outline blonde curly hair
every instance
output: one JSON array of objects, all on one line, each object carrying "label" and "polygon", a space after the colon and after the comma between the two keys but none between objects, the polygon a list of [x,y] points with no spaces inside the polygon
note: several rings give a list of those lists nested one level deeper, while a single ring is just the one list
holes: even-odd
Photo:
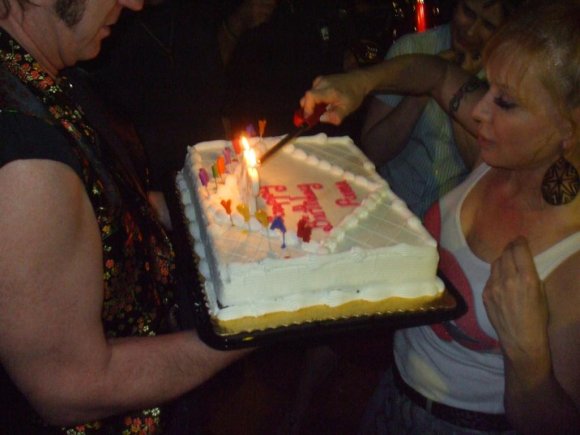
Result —
[{"label": "blonde curly hair", "polygon": [[487,43],[483,54],[485,64],[492,59],[511,63],[520,70],[522,79],[531,64],[537,67],[535,71],[539,71],[539,79],[550,95],[564,117],[570,119],[573,110],[580,107],[580,32],[577,27],[580,22],[580,0],[528,0],[525,7],[521,8],[516,18],[510,20],[497,31]]}]

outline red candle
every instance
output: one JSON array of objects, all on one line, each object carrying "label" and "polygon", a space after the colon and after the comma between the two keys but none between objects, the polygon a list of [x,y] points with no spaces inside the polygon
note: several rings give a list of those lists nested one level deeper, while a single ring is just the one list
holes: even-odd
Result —
[{"label": "red candle", "polygon": [[232,143],[234,150],[236,154],[237,155],[241,154],[242,150],[241,142],[241,138],[234,138],[232,141]]},{"label": "red candle", "polygon": [[225,173],[226,169],[225,159],[224,156],[219,156],[216,162],[217,170],[220,176],[224,173]]}]

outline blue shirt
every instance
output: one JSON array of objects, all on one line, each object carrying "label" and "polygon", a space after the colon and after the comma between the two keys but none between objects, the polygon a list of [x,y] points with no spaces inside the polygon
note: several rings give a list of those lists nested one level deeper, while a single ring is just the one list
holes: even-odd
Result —
[{"label": "blue shirt", "polygon": [[[469,172],[459,153],[455,142],[450,118],[434,100],[430,100],[417,122],[407,144],[399,154],[379,169],[379,173],[385,178],[394,192],[407,203],[409,209],[422,219],[430,205],[461,182]],[[393,44],[386,57],[388,59],[399,55],[416,53],[429,54],[437,54],[451,48],[451,33],[449,25],[443,25],[423,32],[406,35]],[[380,95],[376,97],[390,107],[396,107],[403,97],[398,95]]]}]

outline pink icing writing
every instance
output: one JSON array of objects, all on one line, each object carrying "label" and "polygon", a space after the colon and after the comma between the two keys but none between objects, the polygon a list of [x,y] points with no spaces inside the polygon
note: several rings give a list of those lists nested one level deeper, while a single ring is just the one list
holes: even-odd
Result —
[{"label": "pink icing writing", "polygon": [[355,206],[359,206],[360,202],[357,201],[357,197],[355,192],[345,179],[341,181],[336,183],[338,189],[343,196],[343,198],[338,199],[334,202],[338,205],[344,207]]},{"label": "pink icing writing", "polygon": [[314,191],[324,188],[320,183],[312,183],[308,184],[300,184],[297,186],[304,196],[278,195],[276,193],[282,193],[287,191],[286,186],[276,185],[261,187],[260,194],[267,204],[272,207],[272,213],[276,216],[285,216],[284,206],[291,207],[292,212],[301,212],[309,214],[313,219],[311,223],[312,228],[320,228],[327,232],[332,230],[333,227],[323,210]]},{"label": "pink icing writing", "polygon": [[301,205],[292,206],[292,211],[300,211],[308,213],[314,218],[312,225],[313,228],[321,228],[326,232],[331,231],[333,227],[331,223],[328,220],[315,194],[314,190],[318,190],[324,187],[318,183],[311,183],[307,184],[299,184],[298,187],[304,194],[304,200]]},{"label": "pink icing writing", "polygon": [[286,186],[278,185],[273,185],[269,186],[261,186],[260,192],[261,197],[265,200],[266,204],[272,207],[272,214],[275,216],[285,216],[284,206],[290,206],[291,202],[300,201],[304,198],[300,196],[282,195],[276,195],[276,193],[282,192],[286,192],[287,190]]}]

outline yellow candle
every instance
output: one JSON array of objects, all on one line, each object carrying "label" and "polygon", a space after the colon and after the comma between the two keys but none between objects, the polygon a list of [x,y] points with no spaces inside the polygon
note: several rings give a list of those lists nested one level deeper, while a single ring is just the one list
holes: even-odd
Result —
[{"label": "yellow candle", "polygon": [[253,196],[257,196],[259,193],[260,184],[259,186],[259,176],[257,166],[257,159],[255,151],[256,150],[250,149],[246,151],[246,159],[248,166],[248,174],[250,179],[251,191]]}]

